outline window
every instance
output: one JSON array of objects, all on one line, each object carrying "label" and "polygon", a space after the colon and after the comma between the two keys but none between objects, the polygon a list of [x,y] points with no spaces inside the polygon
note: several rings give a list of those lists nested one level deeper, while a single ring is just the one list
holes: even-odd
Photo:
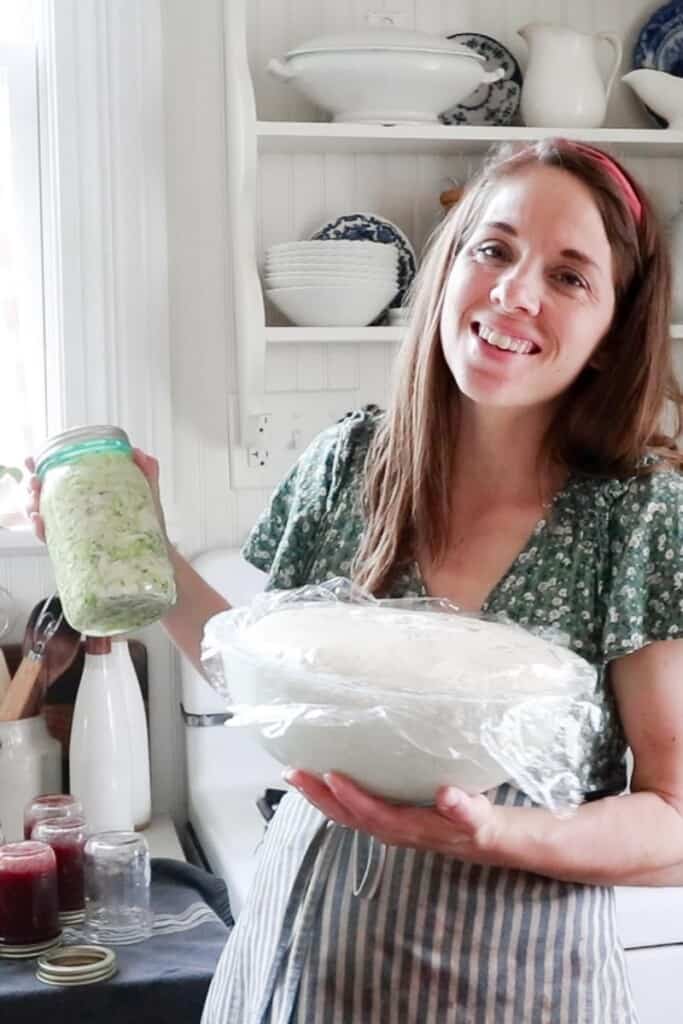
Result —
[{"label": "window", "polygon": [[0,466],[21,466],[24,455],[34,450],[46,433],[46,392],[43,305],[36,48],[33,37],[32,4],[17,3],[0,6]]}]

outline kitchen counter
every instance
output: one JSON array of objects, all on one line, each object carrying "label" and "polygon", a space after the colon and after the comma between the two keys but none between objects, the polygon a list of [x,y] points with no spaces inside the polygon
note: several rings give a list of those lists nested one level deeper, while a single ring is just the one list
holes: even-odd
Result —
[{"label": "kitchen counter", "polygon": [[148,843],[151,857],[158,857],[171,858],[184,861],[186,860],[172,819],[167,815],[153,816],[149,826],[142,831]]}]

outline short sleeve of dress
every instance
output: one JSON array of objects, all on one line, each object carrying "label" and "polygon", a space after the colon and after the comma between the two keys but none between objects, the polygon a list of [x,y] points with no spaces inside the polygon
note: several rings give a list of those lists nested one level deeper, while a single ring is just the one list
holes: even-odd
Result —
[{"label": "short sleeve of dress", "polygon": [[343,482],[359,440],[367,440],[380,412],[373,405],[347,416],[336,424],[319,434],[302,454],[292,469],[277,488],[250,533],[242,549],[243,557],[258,568],[269,573],[268,589],[287,589],[302,586],[308,582],[308,570],[314,558],[325,519]]},{"label": "short sleeve of dress", "polygon": [[683,637],[683,476],[672,470],[662,470],[630,480],[619,499],[615,501],[610,518],[609,576],[605,595],[606,611],[603,645],[605,661],[633,652],[652,642]]}]

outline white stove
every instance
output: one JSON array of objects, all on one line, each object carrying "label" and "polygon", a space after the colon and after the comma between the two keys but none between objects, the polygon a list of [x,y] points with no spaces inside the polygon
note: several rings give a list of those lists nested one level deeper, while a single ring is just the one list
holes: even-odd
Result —
[{"label": "white stove", "polygon": [[[267,789],[286,789],[281,776],[282,767],[239,729],[224,728],[225,715],[223,701],[185,658],[181,662],[187,758],[189,821],[202,853],[211,870],[226,881],[235,918],[241,911],[254,871],[256,853],[267,825],[258,804]],[[616,892],[619,933],[625,949],[629,973],[641,1024],[673,1024],[683,1019],[683,888],[618,887]],[[192,563],[203,578],[235,605],[246,603],[264,588],[266,576],[243,561],[237,549],[215,549],[198,556]]]}]

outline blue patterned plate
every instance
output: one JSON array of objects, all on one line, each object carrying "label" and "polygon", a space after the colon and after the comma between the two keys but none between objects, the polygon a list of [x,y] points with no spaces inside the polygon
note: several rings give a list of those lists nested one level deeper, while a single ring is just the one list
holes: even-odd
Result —
[{"label": "blue patterned plate", "polygon": [[[632,65],[634,69],[643,67],[666,72],[679,77],[683,77],[683,5],[679,2],[670,2],[657,9],[642,27],[633,50]],[[654,113],[650,108],[646,108],[655,121],[661,126],[666,127],[667,121]]]},{"label": "blue patterned plate", "polygon": [[312,240],[330,240],[339,239],[371,241],[394,245],[398,250],[398,278],[399,290],[390,305],[394,307],[400,306],[406,291],[416,273],[416,258],[414,250],[409,240],[395,224],[377,215],[369,213],[354,213],[341,216],[327,223],[310,236]]},{"label": "blue patterned plate", "polygon": [[483,84],[462,101],[442,113],[439,118],[444,124],[483,125],[503,125],[510,124],[516,115],[520,103],[522,83],[522,74],[518,63],[510,51],[492,37],[477,33],[457,33],[446,37],[471,49],[485,59],[485,70],[490,71],[502,66],[506,72],[504,78],[489,84]]}]

